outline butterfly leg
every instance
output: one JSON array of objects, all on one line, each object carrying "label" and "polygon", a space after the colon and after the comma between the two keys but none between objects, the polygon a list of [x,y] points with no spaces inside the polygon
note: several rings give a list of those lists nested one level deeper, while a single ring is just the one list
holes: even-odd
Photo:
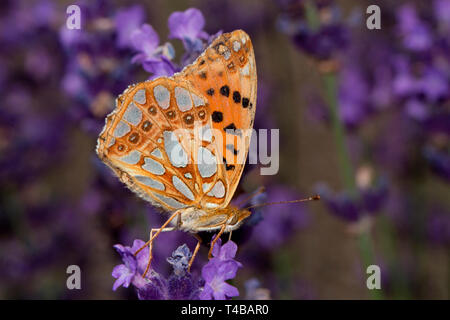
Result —
[{"label": "butterfly leg", "polygon": [[198,241],[188,265],[188,272],[190,272],[190,269],[199,250],[201,245],[202,241],[201,237],[197,234],[193,234],[193,235]]},{"label": "butterfly leg", "polygon": [[[156,232],[159,234],[161,232],[167,232],[172,231],[176,229],[175,227],[171,227],[167,228],[155,228],[151,229],[150,234],[150,240],[151,238],[149,245],[149,257],[147,265],[145,270],[142,276],[144,278],[148,271],[150,267],[153,256],[152,253],[153,245],[153,241],[156,236],[157,235],[153,236],[153,233]],[[142,246],[145,247],[145,246],[146,245]]]},{"label": "butterfly leg", "polygon": [[226,226],[224,223],[216,237],[214,239],[211,243],[210,249],[208,255],[208,259],[211,259],[212,257],[212,251],[216,242],[221,236],[225,230]]},{"label": "butterfly leg", "polygon": [[[135,252],[135,256],[142,250],[146,247],[149,246],[149,261],[147,265],[146,269],[143,275],[144,278],[149,269],[152,258],[152,248],[154,239],[162,232],[165,231],[171,231],[176,229],[175,227],[171,227],[167,228],[167,226],[175,217],[180,216],[181,211],[175,211],[163,225],[159,228],[155,229],[151,229],[150,234],[150,239],[139,249]],[[156,230],[156,234],[153,235],[153,234]]]}]

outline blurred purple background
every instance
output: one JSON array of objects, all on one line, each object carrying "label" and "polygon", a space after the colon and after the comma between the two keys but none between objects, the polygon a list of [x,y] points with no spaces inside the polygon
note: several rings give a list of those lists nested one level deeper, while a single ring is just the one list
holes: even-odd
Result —
[{"label": "blurred purple background", "polygon": [[[257,211],[233,237],[239,248],[235,258],[243,264],[232,283],[240,290],[239,298],[304,299],[450,299],[450,112],[449,91],[450,69],[450,0],[414,1],[376,1],[381,9],[381,30],[367,30],[365,11],[372,1],[293,0],[143,1],[23,1],[3,1],[0,5],[0,248],[0,299],[137,299],[133,288],[112,290],[112,269],[122,261],[112,245],[120,243],[131,247],[134,239],[147,239],[149,229],[160,225],[165,218],[125,188],[95,154],[96,139],[103,126],[105,117],[114,107],[114,99],[129,85],[159,74],[170,73],[196,58],[208,36],[241,28],[250,35],[254,47],[258,71],[258,105],[255,128],[280,128],[280,172],[274,176],[260,176],[258,166],[247,166],[236,196],[266,186],[268,191],[259,201],[290,200],[317,193],[323,197],[321,202],[272,206]],[[166,260],[177,247],[185,243],[193,250],[196,241],[180,231],[160,235],[155,244],[154,268],[163,275],[170,274],[171,266]],[[167,21],[171,13],[192,8],[200,9],[206,22],[192,38],[177,39]],[[382,291],[375,293],[367,290],[365,267],[369,264],[379,264],[382,274]],[[66,267],[73,264],[81,266],[82,290],[66,289]],[[81,8],[81,30],[66,29],[66,7],[77,3]],[[207,247],[203,246],[192,270],[197,276],[207,259]],[[143,24],[151,25],[160,41],[149,40]],[[143,34],[138,42],[131,36],[139,27]]]}]

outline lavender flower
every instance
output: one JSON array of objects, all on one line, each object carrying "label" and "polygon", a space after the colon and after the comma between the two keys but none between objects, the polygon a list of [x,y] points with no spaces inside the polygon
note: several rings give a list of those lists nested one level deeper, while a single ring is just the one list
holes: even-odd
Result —
[{"label": "lavender flower", "polygon": [[114,247],[120,255],[124,263],[117,266],[113,269],[112,276],[117,279],[113,286],[114,292],[118,287],[122,286],[127,288],[132,283],[136,288],[140,288],[146,284],[146,280],[142,276],[145,270],[149,255],[148,247],[140,251],[135,257],[134,253],[146,243],[143,241],[138,239],[133,242],[133,247],[123,246],[117,243]]},{"label": "lavender flower", "polygon": [[203,43],[200,39],[207,40],[209,36],[203,29],[205,24],[205,20],[202,14],[198,9],[194,8],[190,8],[183,12],[173,12],[170,16],[168,20],[168,24],[170,31],[169,38],[178,39],[183,41],[183,44],[186,50],[193,51],[191,50],[200,51],[203,47]]},{"label": "lavender flower", "polygon": [[138,29],[143,23],[145,19],[145,14],[143,8],[139,5],[135,5],[130,7],[118,10],[115,16],[115,26],[117,33],[117,47],[122,48],[132,47],[131,35],[133,34],[134,30]]},{"label": "lavender flower", "polygon": [[351,223],[359,221],[364,215],[371,214],[377,214],[386,202],[388,194],[388,185],[386,179],[380,178],[376,182],[369,185],[360,186],[358,189],[359,197],[345,190],[340,192],[335,193],[330,190],[326,184],[320,184],[315,188],[319,194],[331,213],[344,220]]},{"label": "lavender flower", "polygon": [[237,245],[233,242],[231,240],[222,246],[220,238],[216,243],[213,249],[213,257],[202,269],[202,276],[205,281],[205,284],[203,290],[200,295],[200,299],[205,300],[225,300],[239,295],[238,289],[224,281],[232,279],[236,276],[237,269],[243,265],[234,259],[237,249]]},{"label": "lavender flower", "polygon": [[428,27],[425,23],[421,21],[417,15],[415,7],[408,4],[403,6],[399,9],[397,13],[398,25],[399,32],[403,39],[403,43],[405,47],[411,50],[416,51],[421,51],[428,50],[432,44],[431,32]]},{"label": "lavender flower", "polygon": [[188,263],[192,255],[186,244],[184,244],[177,248],[167,260],[173,266],[173,272],[167,280],[164,277],[152,270],[147,282],[144,286],[137,288],[138,297],[142,300],[176,300],[180,299],[187,300],[195,300],[199,298],[200,288],[202,281],[196,279],[191,274],[187,272]]},{"label": "lavender flower", "polygon": [[159,46],[159,37],[158,35],[151,25],[145,24],[140,27],[141,28],[135,30],[130,36],[133,48],[139,52],[133,57],[132,62],[136,62],[141,63],[147,72],[153,73],[153,77],[172,75],[177,69],[175,65],[170,61],[174,56],[174,52],[173,48],[169,43],[163,46]]},{"label": "lavender flower", "polygon": [[145,24],[133,31],[130,37],[133,48],[138,52],[132,59],[133,62],[141,63],[143,67],[147,72],[152,73],[151,79],[161,76],[169,76],[178,71],[183,67],[192,62],[201,52],[205,48],[204,40],[210,40],[209,36],[203,29],[205,22],[203,15],[198,9],[190,8],[183,12],[175,12],[170,15],[168,22],[170,33],[169,38],[182,40],[185,50],[186,50],[181,60],[181,66],[177,66],[173,61],[175,54],[173,46],[169,43],[159,46],[160,39],[158,35],[151,25]]},{"label": "lavender flower", "polygon": [[349,33],[348,29],[340,20],[340,14],[338,9],[333,1],[322,2],[286,1],[278,1],[283,13],[279,19],[278,23],[280,30],[290,36],[294,44],[301,50],[319,60],[325,60],[334,59],[336,54],[347,46],[349,39]]},{"label": "lavender flower", "polygon": [[142,277],[148,262],[148,248],[144,249],[135,256],[135,252],[145,243],[141,240],[135,240],[132,247],[125,247],[119,244],[114,246],[121,256],[123,263],[115,267],[111,275],[117,279],[112,287],[114,291],[120,286],[128,287],[131,283],[136,290],[140,300],[164,300],[185,299],[189,300],[198,299],[201,281],[195,279],[191,274],[187,272],[188,263],[191,256],[191,252],[185,243],[177,248],[167,260],[173,267],[173,272],[167,279],[152,269],[149,270],[145,277]]},{"label": "lavender flower", "polygon": [[187,270],[189,262],[191,258],[192,254],[191,254],[189,249],[186,244],[183,244],[183,245],[179,247],[172,253],[172,257],[167,258],[167,261],[172,265],[175,274],[180,276],[185,274]]},{"label": "lavender flower", "polygon": [[168,20],[168,26],[170,31],[169,38],[182,40],[185,51],[182,57],[181,62],[181,66],[183,67],[193,62],[205,48],[205,41],[210,42],[222,32],[220,30],[216,35],[209,36],[203,29],[205,24],[205,20],[202,13],[197,8],[190,8],[183,12],[175,12],[171,14]]}]

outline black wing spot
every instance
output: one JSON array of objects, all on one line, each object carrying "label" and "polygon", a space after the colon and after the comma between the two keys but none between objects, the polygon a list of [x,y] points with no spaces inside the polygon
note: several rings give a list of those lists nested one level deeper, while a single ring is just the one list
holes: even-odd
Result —
[{"label": "black wing spot", "polygon": [[224,96],[228,97],[230,93],[230,90],[228,86],[226,84],[224,87],[223,85],[220,89],[220,93]]},{"label": "black wing spot", "polygon": [[233,101],[236,103],[240,103],[241,101],[241,96],[239,92],[238,91],[234,91],[233,94]]},{"label": "black wing spot", "polygon": [[230,134],[242,136],[242,133],[240,129],[237,129],[234,123],[232,123],[230,124],[224,128],[224,131]]},{"label": "black wing spot", "polygon": [[211,117],[212,117],[213,122],[219,123],[223,121],[223,113],[218,111],[215,111],[213,112]]},{"label": "black wing spot", "polygon": [[248,98],[242,98],[242,105],[245,109],[246,108],[248,107],[250,102]]},{"label": "black wing spot", "polygon": [[226,161],[226,159],[227,158],[223,157],[223,161],[225,165],[227,171],[232,170],[236,169],[235,168],[235,165],[228,165]]},{"label": "black wing spot", "polygon": [[214,90],[215,89],[211,88],[207,90],[206,93],[211,96],[215,95],[214,94]]},{"label": "black wing spot", "polygon": [[234,123],[229,124],[227,127],[224,128],[225,132],[227,130],[236,130],[236,127]]}]

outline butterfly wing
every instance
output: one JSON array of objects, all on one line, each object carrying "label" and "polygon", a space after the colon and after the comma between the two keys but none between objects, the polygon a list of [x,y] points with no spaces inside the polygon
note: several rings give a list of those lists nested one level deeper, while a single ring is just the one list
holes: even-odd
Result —
[{"label": "butterfly wing", "polygon": [[249,36],[241,29],[219,36],[192,65],[186,67],[181,73],[174,78],[183,78],[189,81],[192,87],[202,93],[209,100],[208,109],[212,122],[212,127],[222,134],[222,144],[217,146],[219,156],[222,160],[226,175],[227,194],[224,203],[225,207],[230,202],[241,177],[248,152],[256,108],[257,82],[256,64],[253,47]]},{"label": "butterfly wing", "polygon": [[[173,77],[164,77],[130,86],[116,101],[116,109],[107,117],[105,127],[98,140],[97,152],[101,158],[131,190],[153,204],[169,211],[190,206],[202,208],[222,208],[227,206],[233,195],[243,169],[243,163],[229,164],[236,162],[237,142],[232,142],[233,149],[219,142],[229,135],[242,140],[247,144],[239,151],[245,162],[249,143],[249,138],[225,132],[225,123],[239,129],[252,128],[256,95],[256,73],[253,52],[248,36],[240,30],[218,37],[195,62]],[[198,80],[197,75],[202,72],[207,72],[206,79]],[[212,95],[207,92],[211,88],[218,93]],[[227,96],[224,87],[232,88]],[[222,121],[217,121],[219,111]],[[235,92],[241,95],[239,101]],[[239,49],[235,42],[239,40]],[[209,129],[217,129],[214,133]],[[229,53],[224,55],[224,50]]]}]

